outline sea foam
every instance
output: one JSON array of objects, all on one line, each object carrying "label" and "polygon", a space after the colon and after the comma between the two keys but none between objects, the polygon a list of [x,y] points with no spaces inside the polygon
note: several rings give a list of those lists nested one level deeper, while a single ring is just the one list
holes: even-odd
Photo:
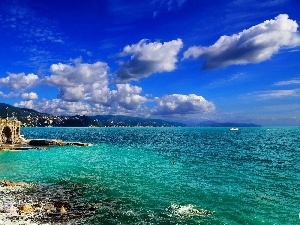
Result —
[{"label": "sea foam", "polygon": [[191,204],[183,205],[171,204],[171,206],[166,210],[169,212],[169,216],[174,216],[182,218],[199,217],[199,216],[203,217],[205,216],[209,216],[213,214],[213,212],[203,209],[197,208],[193,205]]}]

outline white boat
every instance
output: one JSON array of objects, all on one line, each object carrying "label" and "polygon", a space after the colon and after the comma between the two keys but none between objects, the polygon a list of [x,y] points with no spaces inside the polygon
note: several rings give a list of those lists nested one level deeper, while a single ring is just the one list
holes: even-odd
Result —
[{"label": "white boat", "polygon": [[235,127],[230,128],[231,131],[238,131],[239,129]]}]

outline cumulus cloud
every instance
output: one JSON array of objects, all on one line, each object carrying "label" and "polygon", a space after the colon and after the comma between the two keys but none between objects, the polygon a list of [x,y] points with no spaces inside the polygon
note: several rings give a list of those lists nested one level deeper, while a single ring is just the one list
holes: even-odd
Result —
[{"label": "cumulus cloud", "polygon": [[[109,69],[106,63],[101,62],[97,62],[90,64],[81,62],[81,59],[77,59],[69,64],[58,63],[50,66],[51,75],[44,77],[43,84],[52,86],[58,88],[59,94],[57,98],[52,100],[44,99],[37,101],[38,95],[34,92],[23,93],[21,96],[23,100],[19,103],[15,104],[15,106],[28,108],[47,113],[58,115],[73,115],[78,114],[85,115],[108,114],[137,115],[148,115],[152,114],[161,115],[180,115],[213,112],[215,108],[214,104],[206,100],[201,96],[193,95],[180,95],[178,94],[168,95],[161,98],[155,98],[157,105],[153,110],[146,107],[145,103],[151,100],[142,95],[142,88],[128,83],[122,83],[116,84],[115,89],[112,89],[109,83],[108,74]],[[6,78],[2,78],[1,83],[13,89],[26,89],[40,82],[37,76],[33,74],[26,75],[24,74],[11,74]],[[157,65],[157,68],[163,68],[166,70],[174,68],[175,64],[165,62],[164,65]],[[126,51],[134,51],[131,46]],[[13,86],[15,82],[19,86]],[[0,92],[0,96],[5,94]],[[161,49],[161,46],[156,47]],[[149,57],[149,54],[144,55]]]},{"label": "cumulus cloud", "polygon": [[46,82],[50,85],[58,87],[60,91],[59,97],[62,101],[73,102],[85,101],[94,104],[100,104],[110,110],[111,107],[121,107],[127,110],[132,110],[137,109],[140,105],[146,101],[146,98],[140,95],[142,88],[126,84],[117,84],[117,90],[110,90],[108,86],[109,85],[108,76],[108,68],[106,64],[101,62],[97,62],[93,64],[84,64],[79,60],[75,61],[75,65],[69,65],[60,63],[51,65],[51,69],[52,75],[45,78]]},{"label": "cumulus cloud", "polygon": [[[97,62],[93,64],[87,64],[83,63],[82,64],[80,60],[75,62],[75,65],[64,64],[60,63],[51,65],[50,71],[51,69],[52,75],[45,78],[47,84],[55,86],[59,88],[60,92],[59,96],[62,100],[66,101],[75,102],[83,100],[90,100],[95,99],[105,101],[107,95],[108,87],[108,67],[106,63],[101,62]],[[97,91],[101,89],[101,92]],[[101,94],[101,96],[98,95]]]},{"label": "cumulus cloud", "polygon": [[168,95],[161,98],[156,98],[157,105],[158,106],[154,109],[153,114],[164,115],[183,115],[188,114],[205,113],[209,113],[214,111],[215,109],[215,105],[211,102],[207,101],[206,99],[201,96],[198,96],[194,94],[186,95],[178,94],[174,94],[172,95]]},{"label": "cumulus cloud", "polygon": [[16,92],[20,92],[31,88],[37,85],[40,81],[38,76],[32,73],[31,73],[27,75],[24,73],[15,74],[13,73],[8,73],[7,72],[8,76],[4,78],[0,78],[0,87],[5,87],[11,90]]},{"label": "cumulus cloud", "polygon": [[42,108],[44,112],[50,112],[55,115],[87,115],[91,114],[92,110],[92,109],[91,105],[86,103],[80,102],[72,102],[64,101],[60,99],[56,99],[50,100],[43,99],[42,101],[38,102],[37,106]]},{"label": "cumulus cloud", "polygon": [[[99,112],[103,113],[108,112],[115,113],[119,111],[125,112],[140,109],[142,104],[147,101],[148,98],[141,96],[142,88],[128,84],[116,84],[117,89],[112,91],[109,87],[108,72],[108,67],[105,63],[99,62],[92,64],[83,64],[80,59],[76,59],[73,64],[64,64],[60,63],[52,65],[50,69],[52,73],[49,77],[45,77],[46,84],[54,86],[58,88],[60,92],[58,96],[58,100],[51,103],[51,104],[57,106],[53,109],[46,109],[49,110],[54,110],[58,113],[66,111],[58,107],[58,105],[63,105],[67,107],[69,112],[73,112],[72,106],[79,107],[78,111],[83,111],[87,113],[86,104],[90,105],[93,109],[88,113]],[[48,106],[50,103],[43,101],[43,105]]]},{"label": "cumulus cloud", "polygon": [[142,88],[141,88],[137,86],[133,86],[129,84],[117,84],[117,90],[113,91],[112,92],[112,100],[118,104],[121,107],[127,110],[134,110],[138,109],[141,105],[142,104],[147,101],[147,98],[140,95]]},{"label": "cumulus cloud", "polygon": [[36,93],[32,92],[28,93],[24,93],[21,95],[22,99],[26,100],[26,101],[30,100],[34,100],[38,99],[38,95]]},{"label": "cumulus cloud", "polygon": [[176,64],[178,60],[177,55],[183,44],[181,39],[179,39],[168,42],[160,43],[162,42],[156,42],[148,43],[145,38],[136,44],[131,45],[127,45],[119,55],[121,57],[130,55],[131,59],[127,62],[122,62],[120,69],[116,72],[117,82],[121,83],[130,81],[131,80],[138,80],[149,76],[154,73],[164,72],[168,72],[172,71],[176,68]]},{"label": "cumulus cloud", "polygon": [[256,25],[237,34],[229,36],[222,36],[214,45],[207,47],[202,47],[194,46],[189,48],[184,54],[184,59],[191,57],[196,58],[201,57],[204,61],[203,69],[213,69],[233,65],[253,63],[258,63],[268,59],[282,48],[292,48],[300,45],[300,36],[297,30],[298,26],[297,22],[292,20],[285,14],[280,14],[275,19],[267,20],[260,24]]},{"label": "cumulus cloud", "polygon": [[14,106],[28,108],[36,110],[40,112],[43,112],[55,115],[86,115],[91,114],[91,109],[92,111],[91,105],[81,102],[70,102],[64,101],[60,99],[53,99],[51,100],[43,99],[40,101],[36,102],[32,101],[34,100],[22,101],[19,103],[14,104]]},{"label": "cumulus cloud", "polygon": [[[27,101],[22,101],[19,103],[14,104],[15,107],[25,108],[32,109],[36,109],[36,106],[33,100],[27,100],[29,101],[25,100]],[[39,109],[38,111],[40,111]]]}]

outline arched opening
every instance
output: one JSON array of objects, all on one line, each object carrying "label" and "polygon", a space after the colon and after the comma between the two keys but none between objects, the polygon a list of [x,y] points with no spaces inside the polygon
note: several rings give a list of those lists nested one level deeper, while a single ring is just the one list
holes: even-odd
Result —
[{"label": "arched opening", "polygon": [[18,126],[16,129],[16,131],[15,136],[16,134],[19,138],[20,134],[20,130]]},{"label": "arched opening", "polygon": [[4,144],[12,144],[12,132],[10,128],[11,127],[6,126],[6,128],[5,126],[2,132],[2,139]]}]

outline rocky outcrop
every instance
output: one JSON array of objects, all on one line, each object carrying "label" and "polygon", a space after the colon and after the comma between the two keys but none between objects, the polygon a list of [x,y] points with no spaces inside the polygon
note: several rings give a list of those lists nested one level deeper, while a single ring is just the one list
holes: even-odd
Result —
[{"label": "rocky outcrop", "polygon": [[33,187],[33,185],[28,183],[22,182],[13,182],[9,180],[3,180],[1,181],[0,182],[0,187],[15,187],[15,186],[23,188],[29,188]]},{"label": "rocky outcrop", "polygon": [[19,144],[21,143],[20,136],[20,132],[21,122],[15,119],[10,119],[8,118],[4,119],[0,118],[0,144]]},{"label": "rocky outcrop", "polygon": [[[49,224],[73,222],[77,225],[79,221],[83,221],[93,215],[98,208],[98,204],[88,204],[80,201],[80,197],[72,187],[62,186],[53,186],[37,184],[33,184],[22,182],[14,182],[7,180],[2,180],[0,183],[0,194],[1,198],[0,205],[0,224],[41,224]],[[79,224],[85,224],[83,222]]]}]

